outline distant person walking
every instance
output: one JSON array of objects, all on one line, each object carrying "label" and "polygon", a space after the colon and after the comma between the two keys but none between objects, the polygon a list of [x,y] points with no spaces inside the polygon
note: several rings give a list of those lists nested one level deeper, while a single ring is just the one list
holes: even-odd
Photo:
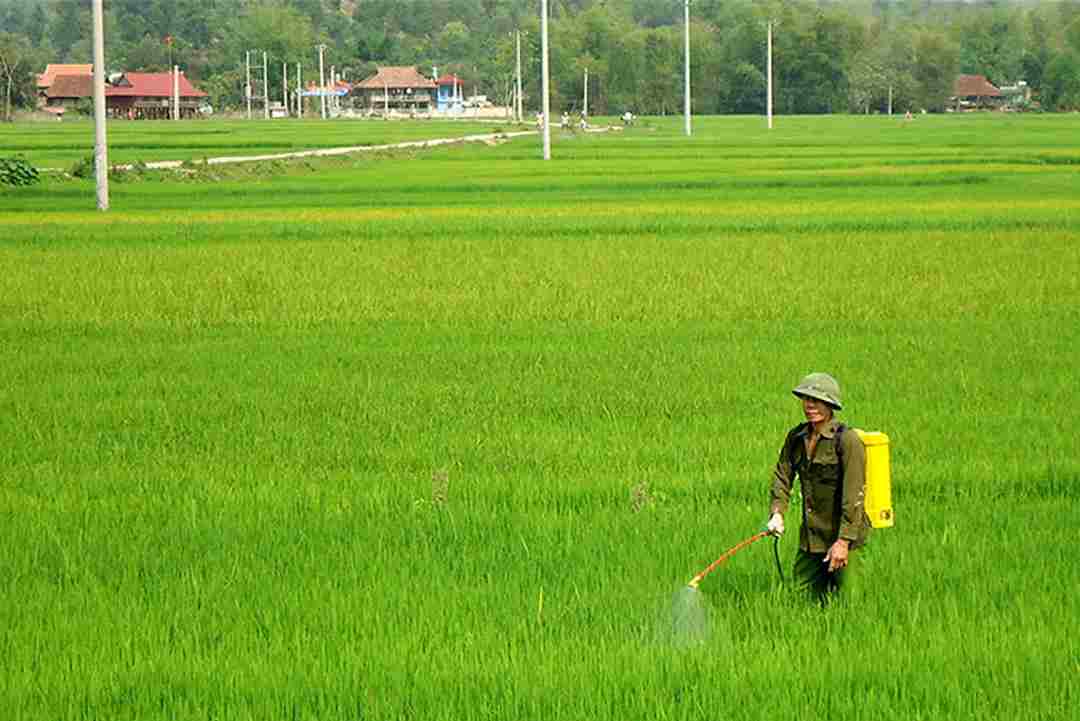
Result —
[{"label": "distant person walking", "polygon": [[812,373],[804,378],[792,392],[800,401],[805,420],[787,434],[774,471],[770,497],[770,516],[767,529],[776,536],[784,534],[784,514],[787,510],[795,477],[799,479],[803,504],[798,551],[794,566],[794,580],[799,588],[808,592],[824,605],[845,586],[851,583],[856,552],[869,539],[870,523],[864,509],[865,449],[857,433],[847,429],[833,415],[842,408],[839,383],[827,373]]}]

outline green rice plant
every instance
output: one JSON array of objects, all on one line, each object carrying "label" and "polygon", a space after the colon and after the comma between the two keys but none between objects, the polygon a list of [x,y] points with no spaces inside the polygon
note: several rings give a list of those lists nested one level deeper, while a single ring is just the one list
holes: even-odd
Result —
[{"label": "green rice plant", "polygon": [[82,156],[68,168],[68,174],[74,178],[85,179],[89,179],[94,177],[96,160],[93,154]]}]

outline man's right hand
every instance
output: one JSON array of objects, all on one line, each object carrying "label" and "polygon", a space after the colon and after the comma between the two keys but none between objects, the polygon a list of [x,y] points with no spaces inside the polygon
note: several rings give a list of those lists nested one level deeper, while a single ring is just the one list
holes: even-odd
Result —
[{"label": "man's right hand", "polygon": [[783,535],[785,529],[783,517],[780,513],[774,513],[770,518],[767,525],[767,530],[770,534],[778,537]]}]

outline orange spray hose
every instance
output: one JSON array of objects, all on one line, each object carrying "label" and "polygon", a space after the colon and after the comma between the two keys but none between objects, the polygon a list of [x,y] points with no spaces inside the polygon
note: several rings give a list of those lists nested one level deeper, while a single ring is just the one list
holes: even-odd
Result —
[{"label": "orange spray hose", "polygon": [[696,589],[703,578],[725,562],[732,556],[739,551],[764,537],[770,535],[766,529],[742,541],[724,553],[688,583],[689,588]]}]

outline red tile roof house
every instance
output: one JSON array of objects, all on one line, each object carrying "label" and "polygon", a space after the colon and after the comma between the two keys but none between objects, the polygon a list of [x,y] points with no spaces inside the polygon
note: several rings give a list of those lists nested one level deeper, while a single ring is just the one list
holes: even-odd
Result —
[{"label": "red tile roof house", "polygon": [[957,111],[999,107],[1003,101],[1002,93],[982,75],[960,75],[955,81],[951,101],[953,106]]},{"label": "red tile roof house", "polygon": [[[47,110],[48,92],[58,76],[81,76],[92,77],[92,64],[47,64],[45,71],[36,77],[36,84],[38,96],[38,107]],[[59,108],[59,113],[55,107],[51,112],[55,114],[63,114],[63,107]]]},{"label": "red tile roof house", "polygon": [[[171,73],[133,73],[124,74],[116,83],[106,87],[106,102],[111,117],[126,117],[130,119],[170,119],[173,90],[173,77]],[[205,104],[206,93],[196,88],[181,71],[179,78],[179,106],[181,118],[192,118],[197,116],[199,107]]]},{"label": "red tile roof house", "polygon": [[387,110],[411,113],[430,113],[435,103],[436,82],[420,74],[415,67],[390,67],[378,67],[376,74],[355,85],[353,89],[353,97],[359,97],[361,108],[372,114],[383,113]]},{"label": "red tile roof house", "polygon": [[93,90],[93,75],[59,75],[52,78],[44,92],[44,102],[42,109],[55,115],[61,116],[68,110],[73,108],[81,101],[92,100]]},{"label": "red tile roof house", "polygon": [[91,64],[47,64],[46,68],[44,72],[36,76],[36,85],[41,97],[44,98],[45,93],[53,84],[57,76],[68,76],[72,75],[83,76],[92,76],[93,70]]},{"label": "red tile roof house", "polygon": [[[172,73],[125,73],[105,88],[107,113],[110,118],[144,119],[167,119],[171,117],[173,81]],[[46,92],[46,112],[61,113],[83,100],[93,100],[93,75],[56,75]],[[181,72],[179,79],[180,118],[191,118],[197,116],[198,108],[205,103],[206,93],[194,87]]]}]

